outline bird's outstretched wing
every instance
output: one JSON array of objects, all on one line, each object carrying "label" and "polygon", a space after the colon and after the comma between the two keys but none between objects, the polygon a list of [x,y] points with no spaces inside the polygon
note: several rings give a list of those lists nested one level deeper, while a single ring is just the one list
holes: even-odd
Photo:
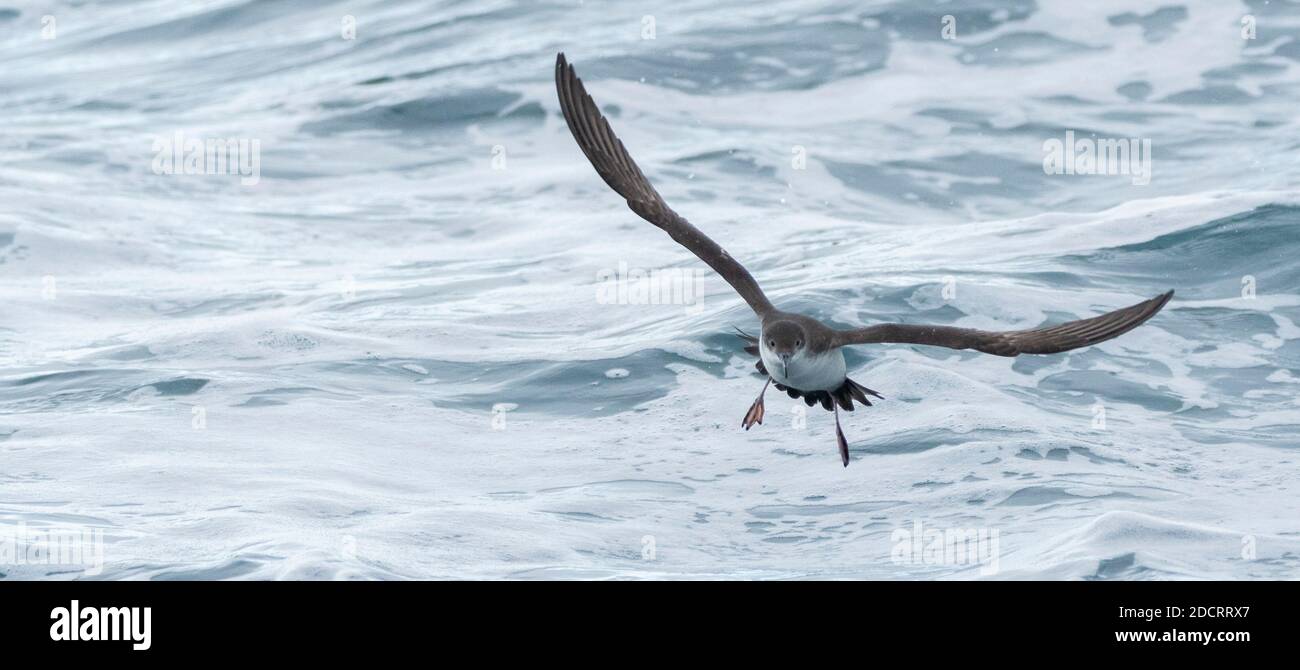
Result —
[{"label": "bird's outstretched wing", "polygon": [[639,216],[665,231],[677,242],[692,252],[726,280],[760,317],[773,310],[773,306],[749,272],[716,243],[669,207],[636,165],[592,99],[586,92],[582,82],[562,53],[557,56],[555,77],[559,100],[563,115],[578,145],[603,179],[612,189],[625,198],[629,207]]},{"label": "bird's outstretched wing", "polygon": [[1003,356],[1016,356],[1022,354],[1053,354],[1094,344],[1117,337],[1142,324],[1158,312],[1169,300],[1175,291],[1171,290],[1164,294],[1131,306],[1094,317],[1036,329],[998,332],[943,326],[900,324],[882,324],[851,330],[836,331],[835,345],[879,343],[905,343],[940,346],[955,349],[973,349],[981,352]]}]

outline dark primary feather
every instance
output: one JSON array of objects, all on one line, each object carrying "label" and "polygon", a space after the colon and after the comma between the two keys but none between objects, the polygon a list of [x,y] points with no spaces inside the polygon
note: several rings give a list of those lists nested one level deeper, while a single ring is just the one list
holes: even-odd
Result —
[{"label": "dark primary feather", "polygon": [[607,122],[562,53],[557,56],[555,79],[560,105],[566,122],[578,145],[601,177],[611,188],[625,198],[630,209],[643,218],[665,231],[677,242],[692,252],[726,280],[761,318],[774,308],[748,271],[716,243],[670,208],[641,172]]},{"label": "dark primary feather", "polygon": [[1094,317],[1036,329],[998,332],[943,326],[900,324],[880,324],[868,327],[836,332],[836,345],[879,343],[905,343],[940,346],[955,349],[970,349],[1002,356],[1016,356],[1020,354],[1054,354],[1094,344],[1117,337],[1142,324],[1158,312],[1169,300],[1175,291],[1171,290],[1164,294],[1131,306]]}]

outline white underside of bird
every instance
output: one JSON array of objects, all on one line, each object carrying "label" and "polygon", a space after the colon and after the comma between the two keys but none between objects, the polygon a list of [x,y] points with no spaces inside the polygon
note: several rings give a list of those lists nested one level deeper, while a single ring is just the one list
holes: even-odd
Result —
[{"label": "white underside of bird", "polygon": [[834,391],[844,384],[847,373],[846,363],[841,349],[835,348],[820,354],[811,354],[804,350],[798,350],[786,363],[774,352],[768,348],[766,338],[760,338],[760,356],[770,377],[779,384],[802,391]]}]

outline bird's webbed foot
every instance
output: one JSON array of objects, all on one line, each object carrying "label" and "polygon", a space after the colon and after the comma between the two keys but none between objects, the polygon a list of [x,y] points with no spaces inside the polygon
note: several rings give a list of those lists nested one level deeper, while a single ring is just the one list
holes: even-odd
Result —
[{"label": "bird's webbed foot", "polygon": [[765,391],[772,381],[769,377],[763,388],[747,412],[742,422],[742,426],[746,431],[755,424],[761,424],[765,413],[764,400]]}]

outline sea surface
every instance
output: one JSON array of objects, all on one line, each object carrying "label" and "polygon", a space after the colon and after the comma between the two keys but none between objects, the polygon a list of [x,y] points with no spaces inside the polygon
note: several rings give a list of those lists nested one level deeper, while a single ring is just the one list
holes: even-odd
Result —
[{"label": "sea surface", "polygon": [[[1300,577],[1300,4],[1272,1],[677,2],[79,1],[0,3],[0,542],[75,532],[97,538],[103,565],[72,564],[9,551],[3,579],[645,579],[1244,579]],[[745,264],[777,304],[843,326],[895,321],[1013,330],[1102,313],[1176,288],[1176,298],[1148,324],[1116,340],[1063,355],[1014,359],[908,345],[858,346],[849,356],[850,376],[886,398],[842,417],[854,461],[840,467],[831,414],[769,391],[766,423],[744,432],[739,422],[762,384],[733,329],[757,330],[755,315],[701,262],[629,211],[582,157],[559,114],[552,78],[558,51],[572,61],[630,151],[670,204]],[[1149,147],[1149,174],[1051,174],[1044,158],[1066,135],[1091,142],[1126,140]],[[257,174],[168,160],[175,140],[242,139]],[[658,272],[687,289],[657,301],[645,278]],[[976,538],[980,554],[941,551],[952,536]]]}]

